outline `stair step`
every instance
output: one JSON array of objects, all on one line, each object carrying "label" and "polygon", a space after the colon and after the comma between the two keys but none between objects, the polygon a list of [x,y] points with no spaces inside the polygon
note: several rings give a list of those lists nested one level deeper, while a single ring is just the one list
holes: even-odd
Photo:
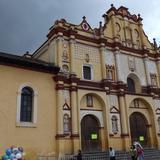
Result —
[{"label": "stair step", "polygon": [[[104,152],[96,151],[98,152],[90,152],[86,153],[86,152],[82,154],[83,156],[83,160],[109,160],[109,156],[108,151]],[[144,150],[144,154],[145,160],[160,160],[160,150],[152,148],[145,148]],[[116,160],[131,160],[129,153],[130,152],[122,151],[116,151]],[[76,158],[70,158],[74,156],[73,155],[69,155],[71,156],[66,157],[68,156],[64,156],[61,160],[76,160]]]}]

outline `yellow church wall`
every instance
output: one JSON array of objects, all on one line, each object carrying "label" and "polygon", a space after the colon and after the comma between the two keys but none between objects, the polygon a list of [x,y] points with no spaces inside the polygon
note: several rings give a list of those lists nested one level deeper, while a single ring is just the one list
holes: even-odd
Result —
[{"label": "yellow church wall", "polygon": [[115,137],[117,138],[113,137],[109,137],[109,144],[110,146],[108,147],[111,147],[115,149],[116,150],[122,150],[123,146],[123,141],[122,137]]},{"label": "yellow church wall", "polygon": [[[1,132],[0,137],[1,141],[0,146],[0,155],[4,154],[5,149],[12,145],[21,146],[23,147],[29,159],[33,159],[38,154],[42,154],[44,155],[50,153],[55,154],[56,148],[55,133],[56,135],[56,112],[55,108],[56,104],[55,99],[56,96],[54,82],[52,78],[53,76],[52,74],[44,73],[33,71],[11,67],[0,65],[0,73],[1,77],[0,82],[1,86],[0,101],[0,124]],[[17,108],[17,102],[18,90],[22,84],[27,84],[31,87],[37,91],[37,101],[38,99],[37,108],[37,122],[33,125],[27,127],[21,126],[16,124]]]},{"label": "yellow church wall", "polygon": [[[100,55],[99,52],[100,52],[98,48],[96,47],[84,45],[84,44],[77,43],[75,44],[74,57],[74,62],[73,62],[75,66],[75,69],[74,69],[78,77],[81,77],[79,78],[83,79],[83,67],[84,65],[89,66],[91,67],[92,71],[91,70],[92,74],[92,80],[94,81],[98,81],[102,79],[102,77],[101,72],[99,72],[101,69]],[[90,56],[89,57],[89,61],[87,63],[86,59],[86,55]]]},{"label": "yellow church wall", "polygon": [[[65,154],[63,153],[68,154],[72,154],[73,152],[73,147],[72,140],[71,139],[66,137],[67,138],[65,138],[58,140],[57,139],[57,149],[60,148],[59,149],[59,151],[57,150],[57,154],[58,153],[60,153]],[[58,144],[59,146],[58,148]]]},{"label": "yellow church wall", "polygon": [[83,77],[83,66],[85,65],[93,67],[92,68],[92,75],[93,79],[91,80],[96,81],[98,81],[103,78],[100,77],[102,77],[101,72],[99,72],[101,67],[100,64],[96,63],[87,63],[83,62],[80,60],[76,60],[74,61],[76,65],[76,70],[77,76],[81,78],[81,79],[85,79]]}]

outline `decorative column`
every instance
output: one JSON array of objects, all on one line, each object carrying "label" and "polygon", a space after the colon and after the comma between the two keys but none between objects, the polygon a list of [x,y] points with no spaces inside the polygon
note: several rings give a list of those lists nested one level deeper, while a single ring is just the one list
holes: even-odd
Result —
[{"label": "decorative column", "polygon": [[116,37],[116,31],[115,26],[116,22],[115,18],[115,14],[116,13],[112,12],[111,22],[112,26],[112,33],[114,40]]},{"label": "decorative column", "polygon": [[56,143],[57,154],[61,155],[62,154],[64,153],[64,149],[63,138],[64,137],[63,130],[63,103],[64,102],[63,99],[64,82],[64,80],[65,77],[64,76],[59,74],[60,75],[58,75],[53,78],[56,83],[56,89],[57,93],[56,98],[56,135],[57,145]]},{"label": "decorative column", "polygon": [[120,50],[119,52],[119,47],[116,47],[116,51],[114,52],[115,64],[116,65],[115,68],[116,75],[117,79],[117,81],[122,81],[121,78],[120,74],[121,76],[120,72],[119,59],[119,54]]},{"label": "decorative column", "polygon": [[144,33],[142,25],[142,17],[141,19],[140,14],[138,14],[138,18],[139,28],[140,38],[142,46],[142,48],[146,49],[146,46],[144,42]]},{"label": "decorative column", "polygon": [[148,55],[146,53],[144,56],[144,59],[143,59],[145,71],[146,77],[147,86],[151,85],[150,79],[150,75],[148,66],[147,62],[148,64]]},{"label": "decorative column", "polygon": [[78,114],[78,109],[77,94],[77,84],[79,80],[80,79],[75,76],[76,75],[71,75],[70,79],[71,81],[71,85],[70,89],[71,93],[71,114],[72,118],[71,116],[72,124],[72,136],[71,134],[73,141],[72,140],[73,144],[73,153],[77,153],[77,150],[80,149],[79,135],[78,130],[79,126],[77,125],[79,124],[78,117],[79,117]]},{"label": "decorative column", "polygon": [[126,118],[127,118],[126,115],[126,109],[124,95],[119,95],[119,99],[120,109],[121,120],[121,124],[122,136],[128,135],[127,121]]},{"label": "decorative column", "polygon": [[120,110],[121,126],[121,135],[123,139],[123,149],[127,150],[129,148],[130,144],[129,136],[128,127],[128,117],[126,105],[125,100],[124,90],[122,89],[120,89],[119,100]]},{"label": "decorative column", "polygon": [[158,59],[156,63],[158,75],[157,74],[158,87],[160,87],[160,76],[159,78],[160,74],[160,58],[158,56]]},{"label": "decorative column", "polygon": [[63,87],[63,82],[61,83],[62,82],[58,82],[58,85],[59,87],[57,91],[57,116],[58,114],[57,119],[57,135],[63,135],[63,119],[62,114],[63,116],[62,112],[63,100],[62,102],[63,96],[63,89],[62,85]]},{"label": "decorative column", "polygon": [[131,37],[134,50],[135,49],[137,49],[137,37],[135,35],[135,31],[134,26],[131,25],[130,27],[131,29]]},{"label": "decorative column", "polygon": [[63,48],[63,39],[64,41],[63,37],[63,33],[59,32],[61,33],[58,33],[59,37],[57,39],[57,63],[60,68],[62,68],[62,62]]},{"label": "decorative column", "polygon": [[71,69],[71,74],[75,74],[76,73],[75,70],[74,58],[75,50],[75,43],[76,45],[75,36],[73,35],[69,38],[71,38],[69,42],[70,42],[70,69],[71,67],[70,71]]},{"label": "decorative column", "polygon": [[101,67],[102,79],[106,79],[106,72],[105,59],[105,44],[103,43],[101,43],[100,51],[101,63]]},{"label": "decorative column", "polygon": [[105,138],[103,143],[105,143],[105,148],[109,148],[111,145],[112,147],[111,142],[112,141],[109,136],[110,134],[110,123],[109,125],[110,119],[109,120],[110,116],[110,103],[109,96],[110,92],[108,87],[105,87],[106,93],[106,105],[105,108],[104,106],[105,110],[104,123],[105,121],[104,126],[105,124],[104,128],[105,126],[105,133],[107,133],[105,137],[103,138]]}]

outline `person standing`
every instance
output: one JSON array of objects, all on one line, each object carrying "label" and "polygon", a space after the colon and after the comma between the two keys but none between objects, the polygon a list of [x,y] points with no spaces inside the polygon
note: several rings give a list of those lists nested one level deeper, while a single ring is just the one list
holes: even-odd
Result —
[{"label": "person standing", "polygon": [[82,155],[81,150],[78,150],[77,159],[78,160],[82,160]]},{"label": "person standing", "polygon": [[115,151],[111,146],[109,149],[109,154],[110,160],[115,160]]},{"label": "person standing", "polygon": [[137,153],[136,149],[134,145],[133,144],[130,148],[130,151],[129,152],[132,160],[137,160]]},{"label": "person standing", "polygon": [[139,145],[137,145],[137,160],[144,160],[144,153],[143,148]]}]

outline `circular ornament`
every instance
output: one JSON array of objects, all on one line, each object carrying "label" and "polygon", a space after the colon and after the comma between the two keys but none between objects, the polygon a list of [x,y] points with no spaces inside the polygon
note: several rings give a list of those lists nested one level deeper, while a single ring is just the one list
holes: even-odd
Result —
[{"label": "circular ornament", "polygon": [[88,24],[84,22],[83,24],[82,22],[82,27],[85,31],[89,30],[89,25]]}]

